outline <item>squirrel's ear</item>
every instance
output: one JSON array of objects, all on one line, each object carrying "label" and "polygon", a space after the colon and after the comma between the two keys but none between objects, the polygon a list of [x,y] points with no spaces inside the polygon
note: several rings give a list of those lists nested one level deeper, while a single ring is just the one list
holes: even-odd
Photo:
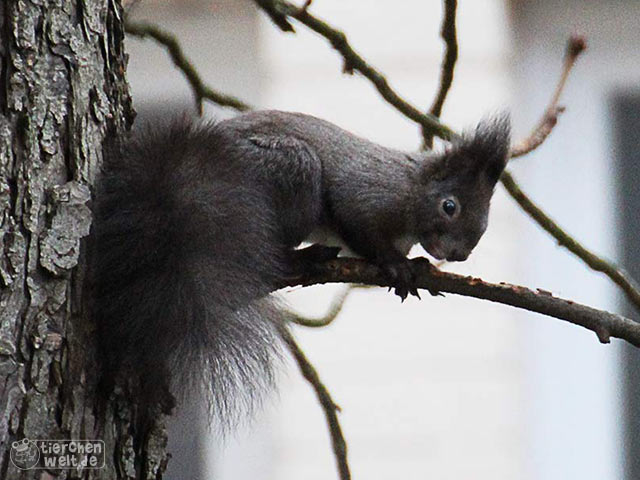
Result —
[{"label": "squirrel's ear", "polygon": [[494,117],[485,119],[480,122],[474,131],[465,133],[450,144],[446,146],[443,153],[433,157],[422,166],[422,178],[424,182],[449,178],[471,178],[476,179],[481,175],[485,175],[489,183],[493,185],[497,182],[507,163],[510,146],[510,120],[508,114],[504,113]]},{"label": "squirrel's ear", "polygon": [[494,117],[485,119],[480,122],[473,133],[464,135],[460,141],[455,144],[454,149],[460,156],[475,164],[472,168],[477,169],[484,172],[491,183],[495,184],[499,178],[507,163],[510,145],[510,119],[508,113],[503,113]]}]

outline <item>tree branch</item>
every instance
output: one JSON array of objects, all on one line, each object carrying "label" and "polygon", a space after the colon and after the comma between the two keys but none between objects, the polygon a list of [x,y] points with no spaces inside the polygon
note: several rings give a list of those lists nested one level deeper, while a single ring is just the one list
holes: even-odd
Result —
[{"label": "tree branch", "polygon": [[[539,313],[575,324],[595,332],[602,343],[608,343],[611,336],[622,339],[640,348],[640,324],[623,316],[583,305],[572,301],[553,296],[550,292],[540,289],[534,291],[525,287],[503,283],[497,284],[489,283],[477,278],[440,271],[423,258],[412,259],[417,287],[430,291],[450,293],[492,301]],[[313,271],[285,286],[331,283],[362,283],[387,287],[392,286],[380,268],[361,259],[341,258],[316,266]]]},{"label": "tree branch", "polygon": [[[353,50],[345,34],[309,13],[312,0],[306,0],[301,9],[283,0],[254,0],[283,31],[295,32],[288,17],[295,19],[328,40],[343,57],[345,73],[359,72],[372,83],[384,99],[407,117],[421,125],[426,144],[435,135],[448,140],[458,135],[438,119],[452,82],[457,53],[455,24],[456,0],[446,0],[441,34],[446,46],[443,62],[439,90],[428,114],[424,114],[396,93],[389,85],[384,75],[369,64]],[[582,305],[556,297],[543,290],[534,291],[517,285],[487,283],[480,279],[443,272],[430,265],[426,259],[417,259],[412,262],[416,270],[418,286],[427,290],[451,293],[488,300],[547,315],[581,326],[595,332],[601,342],[608,343],[613,335],[640,348],[640,324],[622,316]],[[524,195],[507,171],[501,179],[508,191],[528,214],[564,246],[584,260],[591,268],[606,274],[623,289],[636,306],[640,305],[640,295],[632,280],[614,266],[594,255],[569,236]],[[166,47],[174,63],[183,73],[192,87],[198,112],[202,113],[203,99],[240,111],[251,110],[250,106],[234,97],[216,92],[204,84],[193,65],[188,61],[175,37],[152,25],[129,23],[125,26],[128,33],[142,38],[151,37]],[[326,416],[339,473],[342,480],[350,479],[347,457],[347,448],[336,413],[339,409],[322,383],[316,371],[288,331],[282,327],[280,334],[297,363],[303,376],[313,387]],[[383,286],[391,286],[378,267],[357,259],[338,259],[320,266],[296,283],[302,285],[332,282],[361,283]],[[562,109],[557,103],[575,60],[584,48],[584,40],[573,37],[569,44],[561,77],[553,97],[540,122],[531,135],[516,145],[511,152],[512,157],[521,156],[537,148],[550,134]],[[350,289],[333,301],[329,315],[315,321],[295,315],[293,321],[308,326],[322,326],[331,322],[339,312]]]},{"label": "tree branch", "polygon": [[347,459],[347,445],[343,435],[337,414],[340,410],[339,406],[335,404],[328,390],[321,381],[317,372],[295,341],[288,329],[283,327],[278,330],[280,335],[287,347],[296,361],[303,376],[313,387],[324,412],[329,428],[333,450],[341,480],[349,480],[351,477]]},{"label": "tree branch", "polygon": [[628,299],[640,312],[640,286],[621,269],[590,251],[583,246],[565,231],[531,200],[521,190],[509,172],[504,172],[501,181],[511,196],[526,213],[547,232],[557,240],[559,245],[567,249],[586,263],[592,269],[605,274],[622,289]]},{"label": "tree branch", "polygon": [[[511,157],[518,157],[530,152],[541,145],[545,141],[557,121],[558,114],[563,110],[557,104],[568,77],[577,58],[586,47],[586,42],[582,36],[571,36],[568,42],[563,70],[550,103],[537,127],[528,137],[517,144],[511,151]],[[345,57],[345,65],[352,65],[352,55],[366,65],[372,72],[373,78],[385,78],[382,74],[372,68],[351,49],[337,48],[332,40],[341,38],[348,47],[344,34],[310,16],[306,10],[302,11],[289,3],[278,0],[255,0],[258,5],[272,16],[284,21],[289,16],[298,20],[331,41],[333,46]],[[615,283],[622,288],[627,296],[635,299],[640,293],[633,280],[621,273],[619,269],[610,264],[610,268],[603,268],[608,262],[592,254],[576,240],[572,239],[574,248],[570,250],[590,267],[594,264],[599,266],[598,270],[604,273]],[[507,191],[519,203],[526,200],[532,203],[506,170],[501,179]],[[422,115],[413,105],[409,105],[409,115],[403,106],[406,102],[399,105],[380,92],[383,98],[400,112],[420,125],[424,125],[424,120],[430,118]],[[544,218],[550,218],[539,208],[540,215],[530,215],[532,219],[538,223],[562,245],[564,240],[557,229],[546,229]],[[446,127],[450,137],[457,136],[450,128]],[[448,137],[440,135],[436,129],[428,131],[443,138]],[[313,22],[320,22],[325,27],[321,28]],[[511,181],[507,185],[503,179],[508,177]],[[365,77],[375,83],[371,76],[364,74]],[[518,189],[517,199],[514,195],[515,187]],[[591,255],[583,255],[587,251]],[[288,31],[294,31],[292,26]],[[438,125],[445,126],[438,121]]]},{"label": "tree branch", "polygon": [[[622,289],[629,300],[640,310],[640,289],[634,280],[614,265],[591,252],[563,230],[542,210],[533,203],[517,184],[509,172],[505,171],[501,180],[507,191],[531,218],[550,234],[563,246],[580,258],[592,269],[603,273]],[[242,111],[252,109],[249,105],[237,99],[214,92],[203,84],[194,67],[186,60],[176,38],[151,25],[127,23],[127,29],[129,33],[143,37],[148,35],[167,46],[174,62],[183,72],[192,85],[200,110],[203,97],[224,106],[228,106]],[[561,108],[557,104],[572,68],[581,52],[586,48],[585,39],[579,36],[572,36],[568,42],[562,74],[549,104],[541,120],[530,136],[520,142],[512,150],[511,157],[518,157],[530,152],[542,144],[548,136],[557,120],[557,115]],[[345,35],[307,13],[311,2],[307,2],[301,10],[283,1],[285,10],[293,9],[295,14],[290,15],[329,39],[337,50],[344,55],[346,65],[351,65],[371,80],[370,75],[363,72],[373,72],[375,78],[384,78],[355,53],[348,44]],[[327,320],[332,321],[339,311],[339,303],[333,303],[332,308],[336,313],[316,322],[297,315],[298,323],[302,324],[322,326]],[[269,8],[279,19],[283,15],[274,5],[281,2],[270,0],[256,0],[262,9]],[[455,8],[444,13],[443,28],[455,18]],[[382,96],[400,111],[422,125],[420,121],[415,119],[383,94]],[[410,107],[420,115],[415,107]],[[360,70],[361,65],[368,67]]]},{"label": "tree branch", "polygon": [[558,105],[558,101],[565,86],[570,73],[578,57],[586,48],[586,42],[583,36],[573,35],[568,40],[564,58],[562,73],[550,102],[536,127],[529,136],[522,140],[512,148],[510,154],[511,158],[516,158],[524,155],[534,150],[544,142],[551,132],[557,123],[558,117],[564,110],[564,107]]},{"label": "tree branch", "polygon": [[[432,115],[439,118],[445,101],[453,80],[454,70],[458,55],[458,49],[456,29],[456,16],[457,0],[444,0],[443,9],[443,16],[441,28],[441,36],[445,44],[445,49],[442,61],[439,87],[429,112]],[[422,128],[423,144],[423,148],[431,148],[433,145],[433,133]]]},{"label": "tree branch", "polygon": [[[443,17],[440,34],[445,44],[445,50],[442,62],[439,89],[429,110],[430,114],[436,117],[440,117],[442,109],[453,80],[454,74],[454,70],[458,55],[458,49],[456,27],[456,18],[457,0],[444,0],[443,11]],[[425,143],[430,145],[433,137],[432,135],[423,134],[425,137]]]},{"label": "tree branch", "polygon": [[278,27],[287,32],[295,32],[288,18],[293,18],[327,39],[335,50],[340,53],[344,60],[343,72],[350,74],[357,71],[370,81],[384,99],[407,117],[420,125],[424,131],[431,133],[445,139],[450,139],[458,136],[455,132],[443,124],[433,115],[423,113],[400,96],[389,84],[385,76],[363,59],[351,46],[344,32],[340,31],[309,13],[307,7],[300,8],[284,0],[254,0],[259,7],[266,12]]},{"label": "tree branch", "polygon": [[203,98],[221,106],[232,108],[239,111],[246,111],[252,109],[249,105],[234,97],[213,90],[203,82],[194,66],[186,57],[176,37],[162,30],[154,25],[143,23],[136,23],[127,21],[125,25],[126,33],[142,38],[150,37],[166,47],[173,62],[180,71],[182,71],[193,90],[196,109],[199,115],[202,115],[203,109]]},{"label": "tree branch", "polygon": [[[640,311],[640,286],[624,271],[610,262],[590,251],[565,231],[556,223],[524,193],[511,174],[505,170],[500,180],[509,194],[528,215],[548,233],[557,240],[558,244],[567,249],[579,258],[593,270],[604,273],[623,291],[629,301]],[[578,57],[586,48],[586,41],[582,36],[572,35],[567,42],[562,72],[550,101],[537,126],[528,137],[524,139],[512,148],[510,155],[514,158],[524,155],[534,150],[544,142],[555,126],[559,115],[564,109],[558,103],[570,73]]]},{"label": "tree branch", "polygon": [[354,289],[359,288],[367,288],[370,286],[362,285],[352,285],[348,285],[333,298],[327,312],[324,316],[317,318],[313,318],[305,317],[293,311],[288,311],[287,321],[304,327],[317,328],[327,326],[333,322],[341,312],[347,298]]}]

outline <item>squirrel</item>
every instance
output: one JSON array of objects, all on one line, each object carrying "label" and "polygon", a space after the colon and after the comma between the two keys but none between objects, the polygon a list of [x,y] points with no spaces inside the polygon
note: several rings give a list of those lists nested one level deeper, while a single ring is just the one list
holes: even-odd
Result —
[{"label": "squirrel", "polygon": [[[97,187],[93,254],[94,308],[107,383],[113,387],[119,377],[132,381],[145,401],[171,412],[179,393],[205,385],[215,416],[227,422],[243,407],[251,408],[264,390],[273,384],[273,358],[278,356],[277,337],[284,315],[269,293],[314,264],[335,258],[340,250],[326,245],[328,239],[338,240],[352,252],[380,266],[403,301],[410,294],[418,296],[407,252],[417,242],[433,257],[453,261],[465,261],[486,229],[491,196],[508,159],[510,128],[507,115],[482,121],[474,130],[456,139],[442,152],[405,153],[365,140],[331,123],[306,114],[275,111],[256,111],[218,122],[180,120],[130,137],[108,155]],[[302,243],[318,241],[309,247],[299,248]]]}]

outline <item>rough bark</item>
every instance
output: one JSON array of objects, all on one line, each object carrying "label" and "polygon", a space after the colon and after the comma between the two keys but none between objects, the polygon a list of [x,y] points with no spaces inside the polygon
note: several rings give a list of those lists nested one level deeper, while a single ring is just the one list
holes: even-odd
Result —
[{"label": "rough bark", "polygon": [[94,329],[83,298],[86,269],[86,240],[91,226],[91,189],[102,160],[105,140],[121,134],[129,125],[133,116],[125,78],[126,56],[123,50],[122,12],[118,1],[102,0],[3,0],[0,4],[0,396],[0,479],[43,478],[43,470],[18,470],[9,459],[12,442],[23,439],[99,439],[105,441],[106,468],[97,470],[57,470],[48,472],[56,478],[159,478],[166,462],[164,447],[166,438],[160,421],[143,440],[132,421],[135,404],[123,394],[101,402],[96,392],[98,374]]}]

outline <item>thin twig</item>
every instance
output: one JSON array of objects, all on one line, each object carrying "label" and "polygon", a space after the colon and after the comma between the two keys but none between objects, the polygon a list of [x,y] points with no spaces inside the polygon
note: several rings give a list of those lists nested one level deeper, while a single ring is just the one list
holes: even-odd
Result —
[{"label": "thin twig", "polygon": [[347,445],[343,435],[337,414],[340,410],[339,406],[335,404],[326,386],[322,383],[316,370],[306,357],[304,353],[295,341],[288,329],[281,327],[279,332],[284,342],[296,361],[303,376],[313,387],[325,414],[329,428],[333,450],[336,461],[339,474],[341,480],[349,480],[351,477],[347,457]]},{"label": "thin twig", "polygon": [[511,149],[510,156],[514,158],[522,156],[534,150],[544,142],[555,126],[559,115],[564,111],[564,107],[558,105],[559,100],[565,86],[570,73],[578,57],[586,48],[586,42],[583,36],[573,35],[568,40],[564,58],[562,73],[558,82],[551,100],[536,127],[529,136],[522,140]]},{"label": "thin twig", "polygon": [[252,109],[249,105],[234,97],[213,90],[203,82],[194,66],[186,57],[176,37],[162,30],[154,25],[143,23],[136,23],[127,21],[125,25],[126,32],[132,35],[142,38],[150,37],[166,47],[173,62],[178,69],[182,71],[187,80],[190,84],[194,93],[195,106],[198,114],[202,115],[203,107],[203,98],[221,106],[232,108],[239,111],[246,111]]},{"label": "thin twig", "polygon": [[290,32],[295,33],[295,30],[293,26],[289,21],[286,14],[281,13],[275,4],[279,1],[277,0],[253,0],[270,18],[274,24],[284,32]]},{"label": "thin twig", "polygon": [[[557,104],[569,74],[577,58],[586,47],[586,41],[581,36],[573,36],[569,39],[565,58],[563,71],[550,103],[537,127],[531,135],[512,148],[511,157],[517,157],[529,152],[541,145],[548,136],[556,121],[561,109]],[[347,47],[345,35],[320,21],[324,28],[313,27],[308,19],[311,15],[304,13],[298,18],[295,14],[299,10],[286,2],[280,2],[276,0],[255,0],[259,5],[273,17],[286,21],[287,15],[298,20],[334,43],[333,38],[342,38]],[[614,268],[602,270],[615,283],[623,288],[627,295],[631,294],[634,298],[640,294],[633,281],[627,277],[627,287],[622,287],[620,277],[612,272],[620,269]],[[422,116],[414,106],[409,105],[410,115],[396,103],[383,94],[382,97],[399,111],[423,126]],[[578,241],[574,240],[576,247],[581,246],[572,251],[590,267],[593,259],[598,257],[583,257],[581,252],[589,252]],[[333,46],[344,56],[346,65],[352,64],[353,56],[366,65],[369,65],[351,50],[346,50]],[[374,78],[385,78],[382,74],[370,67]],[[527,198],[526,194],[519,189],[519,198]],[[546,230],[560,242],[561,241],[552,230]],[[531,216],[539,224],[542,218],[538,218]],[[600,259],[597,263],[606,264],[606,260]],[[374,83],[370,75],[363,75]],[[436,130],[431,130],[434,134],[440,136]],[[517,186],[511,176],[512,184]],[[294,31],[292,26],[289,31]],[[453,131],[445,127],[451,133]]]},{"label": "thin twig", "polygon": [[[526,196],[507,172],[503,177],[503,183],[507,190],[531,217],[563,245],[580,258],[593,269],[604,273],[619,286],[636,306],[640,305],[640,292],[634,281],[628,277],[613,265],[590,252],[551,221],[549,217],[541,210],[537,208],[535,215],[531,215],[532,209],[527,210],[524,206],[526,204],[533,205],[532,201]],[[557,103],[570,71],[573,64],[580,53],[585,47],[585,41],[579,37],[572,37],[565,59],[565,66],[559,82],[547,111],[551,111],[552,107],[557,108]],[[143,36],[147,34],[167,45],[174,45],[170,50],[177,66],[181,60],[180,49],[175,38],[166,39],[164,32],[159,32],[152,26],[143,25],[143,30],[134,29],[138,35]],[[237,100],[228,105],[241,110],[251,108],[246,104]],[[189,63],[190,71],[196,73],[195,78],[199,80],[199,76]],[[540,136],[543,142],[547,136]],[[558,228],[552,228],[550,222]],[[143,35],[142,31],[148,32]],[[537,142],[536,147],[541,143]]]},{"label": "thin twig", "polygon": [[[491,284],[476,278],[461,276],[436,270],[422,258],[413,262],[416,267],[418,285],[430,291],[448,292],[497,302],[540,313],[576,324],[595,332],[601,342],[608,342],[611,336],[623,339],[636,346],[640,346],[640,324],[622,316],[581,305],[571,301],[558,298],[543,290],[533,291],[524,287],[505,284]],[[440,91],[429,114],[424,114],[397,94],[389,85],[385,77],[370,65],[352,49],[344,34],[308,13],[311,1],[307,0],[301,9],[281,0],[254,0],[283,31],[295,31],[286,16],[294,18],[327,39],[344,58],[344,69],[348,74],[356,70],[371,81],[385,100],[406,116],[422,126],[423,131],[448,139],[455,137],[456,133],[437,119],[451,82],[444,77],[449,68],[452,78],[455,61],[444,59]],[[203,83],[192,64],[187,60],[175,38],[151,25],[127,23],[128,33],[144,38],[150,36],[167,47],[176,66],[182,71],[193,88],[197,109],[201,113],[203,99],[241,111],[250,110],[249,105],[233,97],[213,91]],[[339,409],[320,380],[317,373],[289,332],[283,328],[281,335],[298,364],[303,376],[313,387],[324,410],[330,430],[333,448],[341,480],[350,479],[347,457],[347,448],[336,413]],[[544,229],[545,217],[551,227],[546,230],[557,238],[563,233],[568,241],[562,243],[592,268],[605,273],[620,286],[636,305],[640,304],[637,287],[619,270],[591,253],[561,230],[519,190],[518,196],[507,172],[502,181],[515,199],[536,208],[538,213],[534,217],[527,206],[521,205]],[[383,286],[389,286],[383,274],[377,267],[357,259],[338,259],[326,264],[326,270],[318,269],[300,284],[306,285],[330,282],[358,282]],[[584,41],[581,47],[569,52],[565,59],[565,68],[551,103],[538,126],[529,138],[517,145],[511,152],[513,157],[521,156],[538,147],[546,138],[555,124],[560,111],[557,102],[572,66],[584,45]],[[445,11],[442,35],[446,42],[444,27],[447,20]],[[341,309],[344,299],[333,303]],[[445,3],[454,6],[453,17],[455,21],[455,1]],[[452,35],[455,42],[455,24],[451,23],[454,29]]]},{"label": "thin twig", "polygon": [[[630,276],[617,266],[587,249],[558,225],[524,193],[511,174],[506,170],[501,177],[501,182],[509,194],[528,215],[548,233],[555,238],[557,242],[579,258],[592,269],[603,273],[619,286],[631,303],[640,311],[640,287]],[[568,78],[577,58],[586,49],[586,41],[582,36],[572,35],[568,41],[564,59],[563,69],[551,100],[537,126],[529,136],[517,144],[511,151],[512,158],[521,156],[532,151],[542,144],[550,134],[557,122],[558,114],[564,110],[558,103]]]},{"label": "thin twig", "polygon": [[317,318],[313,318],[305,317],[293,311],[288,311],[287,320],[301,326],[314,328],[325,327],[332,323],[341,312],[347,298],[356,286],[352,285],[346,285],[333,299],[326,314],[324,316]]},{"label": "thin twig", "polygon": [[[595,332],[602,343],[608,343],[611,336],[622,339],[640,348],[640,324],[623,316],[583,305],[572,301],[553,296],[550,292],[540,289],[534,291],[525,287],[503,283],[499,284],[492,284],[477,278],[439,271],[424,258],[418,258],[411,261],[417,287],[432,292],[450,293],[492,301],[539,313],[575,324]],[[296,280],[295,285],[306,285],[329,283],[362,283],[387,287],[393,287],[380,268],[361,259],[341,258],[317,266],[303,278]],[[293,283],[281,286],[293,286]]]},{"label": "thin twig", "polygon": [[[440,81],[438,91],[430,108],[429,113],[434,116],[440,118],[444,103],[453,81],[455,65],[458,57],[458,49],[456,27],[456,18],[457,0],[444,0],[443,9],[443,18],[440,33],[445,45],[445,50],[442,61]],[[424,146],[431,147],[433,143],[433,134],[423,130]]]},{"label": "thin twig", "polygon": [[340,53],[344,60],[343,72],[348,73],[358,72],[371,81],[382,97],[407,117],[420,125],[424,131],[431,133],[445,139],[451,139],[457,136],[455,132],[443,124],[433,115],[424,113],[404,99],[390,86],[385,76],[372,66],[359,55],[355,51],[351,46],[344,32],[340,31],[309,13],[307,9],[298,7],[284,0],[254,0],[257,5],[266,12],[278,27],[287,32],[295,32],[288,18],[292,18],[303,24],[328,40],[334,49]]},{"label": "thin twig", "polygon": [[287,321],[298,325],[311,328],[318,328],[327,326],[333,322],[341,312],[347,299],[352,292],[357,289],[368,289],[373,287],[369,285],[355,284],[348,285],[334,297],[329,307],[327,312],[324,316],[316,318],[305,317],[293,311],[288,311]]},{"label": "thin twig", "polygon": [[595,254],[584,247],[556,223],[530,199],[525,195],[509,173],[504,172],[501,180],[510,195],[527,214],[547,232],[555,238],[560,246],[564,247],[584,261],[592,269],[605,274],[622,289],[628,299],[640,312],[640,286],[622,270],[611,263]]}]

